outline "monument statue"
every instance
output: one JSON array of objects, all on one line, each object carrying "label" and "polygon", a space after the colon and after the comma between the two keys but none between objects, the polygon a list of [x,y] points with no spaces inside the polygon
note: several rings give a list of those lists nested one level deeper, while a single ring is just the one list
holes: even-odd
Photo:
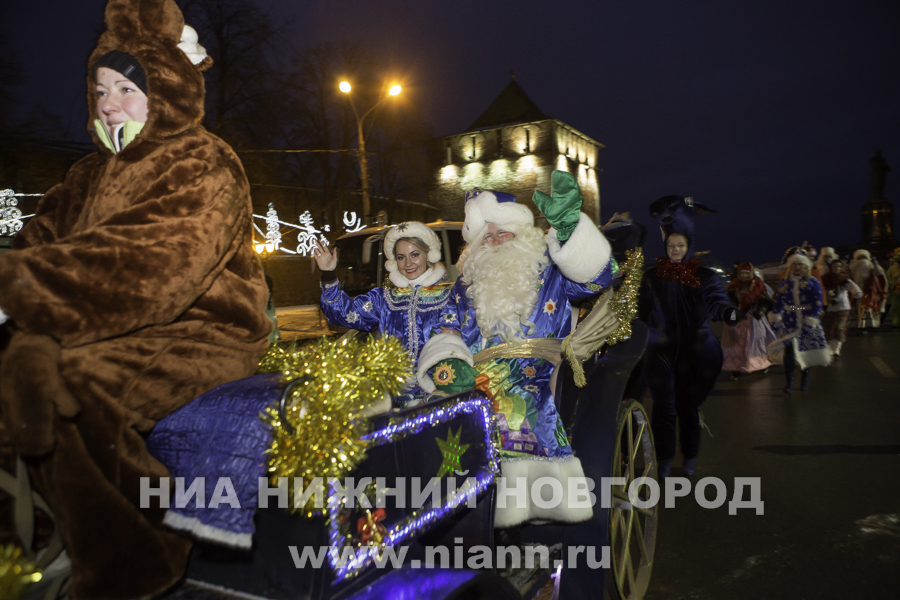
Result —
[{"label": "monument statue", "polygon": [[878,200],[884,198],[885,173],[891,171],[881,154],[881,150],[877,150],[875,156],[869,159],[872,170],[872,200]]}]

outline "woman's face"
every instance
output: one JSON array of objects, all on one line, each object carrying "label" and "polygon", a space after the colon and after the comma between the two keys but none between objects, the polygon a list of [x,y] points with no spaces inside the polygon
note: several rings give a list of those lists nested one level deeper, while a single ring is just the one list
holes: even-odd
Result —
[{"label": "woman's face", "polygon": [[148,115],[148,98],[134,83],[117,71],[104,67],[99,67],[96,74],[97,109],[98,117],[111,135],[115,126],[130,120],[135,122],[146,123]]},{"label": "woman's face", "polygon": [[666,243],[666,249],[668,258],[674,262],[681,262],[688,250],[688,246],[686,237],[680,234],[671,234]]},{"label": "woman's face", "polygon": [[843,274],[844,270],[844,266],[843,262],[839,261],[833,261],[830,266],[831,273],[838,275]]},{"label": "woman's face", "polygon": [[791,274],[795,276],[803,277],[808,274],[808,267],[804,264],[798,261],[791,264]]},{"label": "woman's face", "polygon": [[399,271],[403,276],[410,280],[414,280],[424,274],[427,269],[426,253],[408,241],[401,240],[395,244],[394,252]]},{"label": "woman's face", "polygon": [[749,281],[753,279],[753,275],[751,272],[744,270],[746,271],[741,271],[739,274],[739,278],[740,280],[745,282]]}]

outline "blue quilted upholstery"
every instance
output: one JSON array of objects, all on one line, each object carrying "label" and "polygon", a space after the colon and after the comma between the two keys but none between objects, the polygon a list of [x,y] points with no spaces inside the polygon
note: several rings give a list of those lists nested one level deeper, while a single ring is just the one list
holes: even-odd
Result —
[{"label": "blue quilted upholstery", "polygon": [[[185,490],[199,477],[205,478],[205,501],[201,507],[193,497],[186,507],[176,507],[174,496],[164,523],[170,526],[191,532],[199,538],[249,549],[254,530],[253,517],[258,503],[258,478],[265,476],[265,451],[271,440],[271,431],[260,419],[259,414],[280,397],[281,389],[278,373],[255,376],[222,385],[201,396],[159,422],[146,441],[150,453],[168,467],[174,478],[183,477]],[[220,477],[229,477],[240,502],[240,509],[222,503],[217,508],[207,508]],[[173,478],[170,487],[174,494],[175,482]]]}]

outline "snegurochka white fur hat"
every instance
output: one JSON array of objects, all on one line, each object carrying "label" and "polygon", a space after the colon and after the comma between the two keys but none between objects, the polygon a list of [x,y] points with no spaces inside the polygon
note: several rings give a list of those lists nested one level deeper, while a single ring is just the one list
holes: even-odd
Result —
[{"label": "snegurochka white fur hat", "polygon": [[427,244],[429,249],[426,258],[427,262],[433,264],[439,262],[442,257],[440,240],[433,230],[419,222],[405,222],[392,227],[386,235],[384,245],[384,251],[386,258],[385,268],[391,273],[396,272],[398,267],[395,259],[394,246],[401,238],[419,238]]},{"label": "snegurochka white fur hat", "polygon": [[468,244],[478,244],[484,236],[487,224],[492,223],[498,226],[505,227],[512,225],[534,225],[534,215],[528,207],[518,203],[513,195],[492,190],[482,190],[476,188],[465,193],[465,223],[462,231],[463,237]]}]

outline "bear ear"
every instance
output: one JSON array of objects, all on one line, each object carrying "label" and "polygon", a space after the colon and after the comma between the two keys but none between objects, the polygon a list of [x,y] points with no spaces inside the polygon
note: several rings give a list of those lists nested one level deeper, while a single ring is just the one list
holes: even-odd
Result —
[{"label": "bear ear", "polygon": [[179,41],[184,27],[184,21],[182,13],[173,0],[110,0],[105,11],[105,20],[108,30],[112,32],[121,40],[135,40],[141,37],[146,36],[164,40]]}]

